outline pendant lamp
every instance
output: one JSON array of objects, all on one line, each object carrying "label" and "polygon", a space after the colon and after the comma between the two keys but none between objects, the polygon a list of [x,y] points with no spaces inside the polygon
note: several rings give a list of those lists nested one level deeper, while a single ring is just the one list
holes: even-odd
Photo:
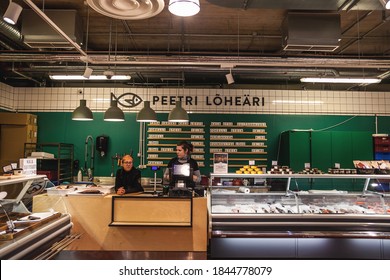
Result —
[{"label": "pendant lamp", "polygon": [[150,101],[144,101],[144,108],[143,108],[138,112],[136,120],[138,121],[136,122],[155,122],[157,121],[157,117],[156,113],[150,106]]},{"label": "pendant lamp", "polygon": [[186,17],[195,15],[200,11],[200,7],[199,0],[170,0],[169,3],[168,10],[173,14],[179,16]]},{"label": "pendant lamp", "polygon": [[104,121],[109,121],[116,122],[125,121],[125,117],[123,111],[118,107],[117,102],[116,100],[112,100],[111,98],[110,105],[110,106],[106,111],[104,115]]},{"label": "pendant lamp", "polygon": [[181,105],[181,101],[176,101],[176,105],[169,114],[168,119],[169,122],[188,122],[189,120],[188,114],[185,109],[183,109]]},{"label": "pendant lamp", "polygon": [[10,24],[15,25],[22,11],[22,7],[18,4],[14,2],[10,1],[9,5],[6,11],[3,16],[4,21],[5,21]]},{"label": "pendant lamp", "polygon": [[81,99],[80,102],[80,106],[75,109],[72,114],[72,120],[81,121],[91,121],[93,120],[93,116],[92,112],[86,105],[86,101],[85,99]]}]

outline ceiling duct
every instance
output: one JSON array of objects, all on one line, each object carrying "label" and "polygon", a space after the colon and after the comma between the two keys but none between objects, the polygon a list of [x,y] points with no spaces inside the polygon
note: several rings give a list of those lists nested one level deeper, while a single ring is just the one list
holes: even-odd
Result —
[{"label": "ceiling duct", "polygon": [[340,19],[340,15],[336,13],[293,13],[289,12],[283,23],[283,49],[286,51],[301,51],[330,52],[334,51],[339,47],[341,35]]},{"label": "ceiling duct", "polygon": [[[73,48],[73,46],[62,36],[52,28],[37,14],[32,10],[24,10],[22,14],[22,21],[21,32],[24,39],[24,43],[32,48]],[[59,28],[75,42],[82,46],[83,39],[82,22],[76,10],[46,10],[45,13]]]}]

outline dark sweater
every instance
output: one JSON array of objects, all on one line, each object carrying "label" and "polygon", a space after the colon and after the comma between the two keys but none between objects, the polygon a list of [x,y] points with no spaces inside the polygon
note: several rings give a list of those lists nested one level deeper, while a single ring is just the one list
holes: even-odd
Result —
[{"label": "dark sweater", "polygon": [[141,171],[133,167],[130,171],[127,172],[122,169],[118,169],[116,173],[115,184],[115,191],[117,191],[120,187],[124,187],[126,192],[127,193],[140,192],[144,191],[144,190],[141,184]]}]

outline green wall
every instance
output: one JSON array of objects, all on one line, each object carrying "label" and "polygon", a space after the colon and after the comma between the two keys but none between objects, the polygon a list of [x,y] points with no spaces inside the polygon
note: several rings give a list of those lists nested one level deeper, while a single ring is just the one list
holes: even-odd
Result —
[{"label": "green wall", "polygon": [[[70,143],[74,144],[75,150],[75,159],[80,160],[81,166],[84,166],[84,151],[86,136],[91,135],[96,140],[96,136],[105,135],[109,136],[109,141],[108,156],[101,158],[95,150],[95,176],[110,176],[111,172],[111,156],[117,154],[129,153],[132,149],[136,157],[139,144],[140,124],[136,122],[136,113],[125,113],[126,122],[107,122],[103,121],[103,113],[94,113],[94,121],[90,122],[71,121],[71,112],[37,112],[30,112],[38,116],[38,143],[57,142]],[[272,115],[228,114],[214,113],[212,114],[190,114],[190,121],[195,121],[203,122],[206,126],[206,140],[209,137],[207,128],[211,121],[218,122],[266,122],[267,126],[266,142],[268,155],[268,168],[270,168],[272,160],[277,160],[281,150],[279,150],[279,141],[281,133],[285,131],[294,129],[299,130],[304,130],[308,129],[330,131],[363,131],[375,133],[375,116],[360,116],[356,117],[344,116],[300,115]],[[378,117],[378,133],[390,133],[390,117]],[[168,114],[158,114],[158,119],[162,121],[167,120]],[[143,170],[143,176],[153,176],[152,172],[148,170]],[[206,167],[201,170],[203,174],[208,175],[211,169]],[[206,154],[204,158],[209,159],[210,155]],[[136,159],[134,163],[139,164],[139,160]],[[209,162],[205,161],[207,167]],[[207,145],[205,151],[209,148]]]}]

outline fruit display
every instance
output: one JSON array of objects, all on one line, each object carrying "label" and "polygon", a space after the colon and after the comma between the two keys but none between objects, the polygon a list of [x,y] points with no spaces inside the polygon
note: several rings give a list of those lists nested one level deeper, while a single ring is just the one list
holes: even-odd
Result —
[{"label": "fruit display", "polygon": [[257,166],[253,165],[245,165],[243,166],[237,170],[236,169],[236,174],[263,174],[263,173],[262,169]]}]

